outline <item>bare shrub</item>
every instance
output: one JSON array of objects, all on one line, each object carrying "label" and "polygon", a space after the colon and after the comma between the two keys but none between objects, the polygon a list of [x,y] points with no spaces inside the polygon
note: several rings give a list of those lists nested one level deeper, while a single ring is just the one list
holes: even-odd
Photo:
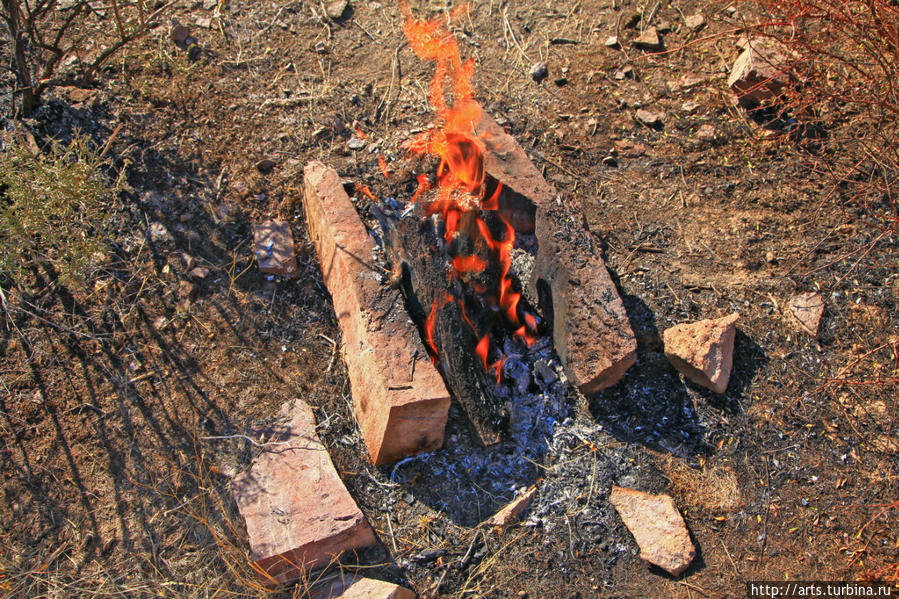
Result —
[{"label": "bare shrub", "polygon": [[821,133],[810,142],[807,136],[801,146],[814,170],[831,183],[833,196],[847,214],[882,232],[878,239],[899,231],[899,68],[899,4],[890,0],[761,0],[753,3],[765,14],[764,20],[749,29],[752,36],[773,39],[791,55],[790,66],[800,83],[787,89],[787,113],[794,129],[812,126]]},{"label": "bare shrub", "polygon": [[67,59],[73,55],[84,65],[83,80],[89,80],[102,65],[120,49],[144,35],[158,24],[157,18],[174,4],[174,0],[151,8],[146,0],[53,0],[3,0],[0,15],[7,26],[12,54],[12,66],[16,79],[17,91],[21,96],[20,114],[28,117],[38,105],[42,94],[58,82],[55,78]]}]

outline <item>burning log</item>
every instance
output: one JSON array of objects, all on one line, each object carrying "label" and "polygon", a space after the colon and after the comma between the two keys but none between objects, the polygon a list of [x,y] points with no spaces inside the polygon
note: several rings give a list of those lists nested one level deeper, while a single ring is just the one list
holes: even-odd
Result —
[{"label": "burning log", "polygon": [[486,445],[499,442],[509,425],[510,413],[495,392],[502,368],[502,358],[494,359],[497,336],[493,332],[499,311],[484,298],[496,297],[501,284],[502,266],[478,229],[483,226],[496,231],[501,225],[496,215],[486,211],[469,211],[460,215],[456,230],[447,235],[447,224],[439,218],[423,218],[417,205],[407,216],[397,219],[378,214],[384,231],[387,255],[399,280],[410,316],[422,327],[424,337],[451,393],[464,409],[478,438]]},{"label": "burning log", "polygon": [[534,268],[528,279],[529,297],[537,299],[543,317],[551,330],[554,346],[571,380],[586,394],[615,384],[636,360],[636,342],[623,303],[605,265],[599,247],[575,210],[563,203],[560,194],[544,179],[517,142],[488,115],[482,113],[476,129],[478,136],[485,141],[485,171],[487,178],[502,183],[502,191],[497,202],[501,213],[520,231],[536,231],[538,250]]}]

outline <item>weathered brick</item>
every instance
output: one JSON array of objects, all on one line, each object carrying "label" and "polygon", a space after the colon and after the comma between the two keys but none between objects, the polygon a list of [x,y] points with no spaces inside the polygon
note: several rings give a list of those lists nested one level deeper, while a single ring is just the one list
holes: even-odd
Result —
[{"label": "weathered brick", "polygon": [[314,417],[310,408],[300,400],[282,406],[281,424],[277,426],[265,451],[259,454],[248,469],[232,480],[232,492],[241,515],[245,521],[251,549],[251,558],[260,571],[267,574],[266,582],[271,585],[288,583],[301,578],[310,571],[327,565],[344,552],[374,544],[375,537],[364,516],[346,489],[332,463],[326,449],[316,435]]},{"label": "weathered brick", "polygon": [[311,599],[415,599],[415,593],[404,587],[389,582],[352,575],[347,575],[331,582],[319,590],[312,593]]},{"label": "weathered brick", "polygon": [[306,165],[304,203],[309,231],[317,250],[325,283],[331,295],[342,334],[356,416],[373,462],[377,465],[388,464],[409,455],[436,449],[442,446],[450,399],[443,380],[429,359],[416,328],[409,322],[400,291],[379,282],[383,275],[372,261],[374,245],[344,189],[337,172],[316,160]]},{"label": "weathered brick", "polygon": [[[584,224],[581,216],[558,200],[559,194],[542,176],[516,141],[485,114],[477,128],[487,147],[485,169],[488,175],[503,184],[505,198],[500,197],[500,210],[518,231],[535,230],[538,242],[538,251],[534,269],[529,278],[530,296],[538,299],[545,317],[551,321],[555,348],[566,368],[568,376],[586,393],[594,392],[616,383],[636,360],[636,341],[622,301],[606,267],[599,247]],[[533,220],[528,223],[527,215],[533,215]]]},{"label": "weathered brick", "polygon": [[610,501],[634,536],[641,551],[640,557],[645,560],[666,570],[676,577],[685,571],[695,557],[696,552],[685,523],[672,498],[666,495],[653,495],[632,489],[613,486]]},{"label": "weathered brick", "polygon": [[736,329],[735,324],[739,317],[739,313],[734,313],[726,317],[676,325],[665,330],[663,334],[664,352],[670,363],[688,379],[721,394],[725,392],[731,375]]},{"label": "weathered brick", "polygon": [[298,273],[298,267],[293,244],[293,239],[289,224],[282,221],[266,221],[253,226],[254,233],[255,251],[260,271],[272,274],[292,277],[296,277]]}]

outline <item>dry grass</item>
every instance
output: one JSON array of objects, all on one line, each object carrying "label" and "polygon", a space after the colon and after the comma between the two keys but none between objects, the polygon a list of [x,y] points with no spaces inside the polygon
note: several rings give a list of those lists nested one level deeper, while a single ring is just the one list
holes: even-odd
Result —
[{"label": "dry grass", "polygon": [[669,480],[671,493],[684,505],[691,509],[704,513],[729,513],[739,508],[742,500],[735,473],[730,467],[723,465],[705,466],[700,469],[690,468],[684,461],[668,455],[659,455],[658,462],[661,470]]}]

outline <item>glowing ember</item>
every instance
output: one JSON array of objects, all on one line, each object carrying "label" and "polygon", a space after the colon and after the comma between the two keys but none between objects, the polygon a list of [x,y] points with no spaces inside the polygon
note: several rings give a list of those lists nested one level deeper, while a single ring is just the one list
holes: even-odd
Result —
[{"label": "glowing ember", "polygon": [[[515,240],[514,228],[498,213],[498,199],[502,189],[501,183],[487,199],[485,181],[485,142],[475,133],[475,126],[480,121],[482,109],[474,99],[471,81],[474,70],[474,60],[461,61],[458,44],[452,34],[442,22],[414,19],[406,0],[399,0],[405,19],[404,30],[410,45],[419,58],[437,63],[430,89],[429,100],[437,115],[434,127],[418,135],[405,145],[413,153],[433,155],[441,159],[436,172],[437,194],[422,209],[426,216],[440,214],[445,226],[444,240],[449,243],[458,235],[463,234],[474,241],[480,239],[495,257],[500,267],[499,285],[495,297],[484,297],[485,303],[504,315],[507,321],[517,328],[516,334],[529,345],[535,341],[536,319],[530,314],[523,314],[523,324],[518,309],[520,294],[512,290],[511,255]],[[430,349],[436,354],[433,335],[437,311],[449,301],[456,301],[461,309],[463,319],[472,329],[478,339],[476,352],[487,371],[494,370],[499,383],[504,357],[490,364],[491,339],[488,333],[481,333],[466,313],[463,300],[447,296],[442,303],[435,300],[425,324],[425,332]],[[487,263],[478,255],[456,255],[452,261],[455,276],[468,283],[481,297],[487,290],[468,278],[487,269]],[[502,235],[495,236],[480,215],[483,211],[493,211],[503,227]],[[412,199],[413,204],[432,188],[426,175],[418,175],[419,187]],[[449,17],[455,17],[469,9],[467,4],[456,8]],[[452,90],[452,104],[448,103],[446,91]],[[386,164],[381,160],[381,169],[387,177]]]},{"label": "glowing ember", "polygon": [[378,159],[379,167],[385,179],[389,179],[390,172],[389,171],[385,160],[382,154],[378,154]]}]

